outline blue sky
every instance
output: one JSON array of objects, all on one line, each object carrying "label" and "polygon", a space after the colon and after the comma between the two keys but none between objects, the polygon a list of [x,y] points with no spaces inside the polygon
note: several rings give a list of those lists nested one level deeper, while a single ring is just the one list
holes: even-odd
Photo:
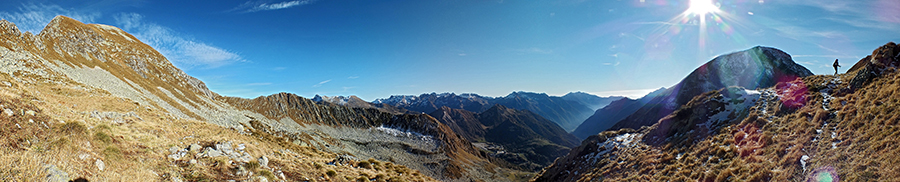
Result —
[{"label": "blue sky", "polygon": [[529,91],[560,95],[573,91],[583,91],[595,94],[637,96],[657,88],[674,85],[695,68],[718,55],[750,48],[757,45],[776,47],[793,55],[794,60],[817,74],[830,74],[834,70],[829,66],[834,59],[841,59],[844,70],[879,46],[891,41],[900,41],[900,1],[892,0],[855,1],[833,0],[712,0],[718,11],[701,15],[686,12],[690,0],[596,0],[515,1],[511,0],[423,0],[401,1],[388,0],[208,1],[7,1],[0,2],[0,18],[16,23],[23,31],[39,32],[55,15],[65,15],[87,23],[98,23],[120,27],[160,51],[179,68],[205,82],[211,90],[226,96],[253,97],[281,92],[292,92],[308,98],[316,95],[357,95],[368,101],[393,95],[437,92],[476,93],[489,96],[502,96],[514,91]]}]

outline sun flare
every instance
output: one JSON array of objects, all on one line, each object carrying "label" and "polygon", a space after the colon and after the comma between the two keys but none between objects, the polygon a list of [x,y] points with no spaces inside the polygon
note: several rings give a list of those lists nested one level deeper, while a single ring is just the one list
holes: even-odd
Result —
[{"label": "sun flare", "polygon": [[690,0],[689,8],[687,11],[692,14],[697,15],[704,15],[708,13],[715,12],[719,11],[718,7],[711,1],[713,0]]}]

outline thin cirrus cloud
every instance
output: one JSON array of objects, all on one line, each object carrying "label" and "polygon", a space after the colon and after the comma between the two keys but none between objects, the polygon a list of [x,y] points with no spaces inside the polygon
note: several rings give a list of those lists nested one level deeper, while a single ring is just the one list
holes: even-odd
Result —
[{"label": "thin cirrus cloud", "polygon": [[86,12],[64,8],[54,4],[42,4],[26,3],[19,7],[18,11],[8,12],[6,11],[0,12],[0,19],[5,19],[13,23],[23,32],[31,32],[34,34],[38,34],[52,19],[58,15],[64,15],[86,23],[93,22],[101,17],[102,14],[98,12]]},{"label": "thin cirrus cloud", "polygon": [[183,37],[169,28],[153,23],[145,22],[141,14],[133,13],[120,13],[114,17],[116,23],[126,31],[130,32],[136,37],[151,46],[164,55],[171,61],[179,66],[187,69],[196,67],[205,68],[215,68],[237,62],[246,62],[243,58],[236,53],[198,41],[191,40]]},{"label": "thin cirrus cloud", "polygon": [[794,1],[784,1],[779,3],[792,4],[817,8],[830,12],[828,16],[822,17],[824,19],[860,28],[871,28],[885,30],[895,30],[900,27],[900,15],[893,13],[898,8],[900,8],[900,1],[892,0],[853,1],[835,0],[803,1],[796,0]]},{"label": "thin cirrus cloud", "polygon": [[257,12],[262,11],[276,10],[289,8],[303,5],[310,4],[317,0],[295,0],[293,1],[287,1],[276,3],[267,3],[256,1],[250,1],[243,4],[231,10],[232,11],[239,11],[245,13]]},{"label": "thin cirrus cloud", "polygon": [[325,84],[331,81],[330,79],[328,80],[322,81],[317,84],[316,84],[311,87],[320,87]]}]

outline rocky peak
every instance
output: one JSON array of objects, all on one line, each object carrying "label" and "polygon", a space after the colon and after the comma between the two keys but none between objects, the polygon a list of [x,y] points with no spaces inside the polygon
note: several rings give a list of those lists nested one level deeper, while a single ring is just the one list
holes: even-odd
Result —
[{"label": "rocky peak", "polygon": [[850,83],[852,88],[857,89],[861,87],[866,83],[888,70],[896,71],[896,69],[900,64],[900,46],[893,42],[889,42],[873,51],[872,54],[862,59],[846,72],[850,74],[855,74]]},{"label": "rocky peak", "polygon": [[20,31],[15,24],[6,20],[0,20],[0,36],[13,36],[17,37],[20,35]]},{"label": "rocky peak", "polygon": [[738,86],[750,89],[764,88],[773,86],[779,82],[790,81],[800,77],[813,75],[808,69],[794,62],[789,54],[775,48],[757,46],[750,49],[731,53],[719,56],[699,67],[677,84],[654,98],[647,104],[630,116],[620,121],[610,129],[615,130],[623,128],[631,128],[635,129],[653,124],[679,107],[685,104],[697,95],[707,92],[731,86]]}]

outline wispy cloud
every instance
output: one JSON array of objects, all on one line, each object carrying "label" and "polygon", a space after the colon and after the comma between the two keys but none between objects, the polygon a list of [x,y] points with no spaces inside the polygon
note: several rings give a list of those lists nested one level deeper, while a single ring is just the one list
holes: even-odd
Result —
[{"label": "wispy cloud", "polygon": [[27,31],[36,34],[40,32],[56,15],[63,15],[87,23],[95,22],[95,20],[102,16],[100,12],[89,12],[72,9],[63,8],[54,4],[42,4],[26,3],[19,7],[17,11],[13,11],[9,12],[5,11],[0,12],[0,19],[6,19],[6,20],[16,24],[19,29],[23,32]]},{"label": "wispy cloud", "polygon": [[872,28],[886,30],[895,30],[900,27],[900,14],[894,13],[900,6],[900,1],[892,0],[849,1],[843,0],[822,0],[812,1],[791,0],[787,1],[778,1],[781,3],[818,8],[830,12],[825,19],[861,28]]},{"label": "wispy cloud", "polygon": [[204,43],[186,38],[166,27],[157,24],[144,21],[142,14],[132,13],[122,13],[115,16],[114,18],[118,25],[126,31],[130,32],[136,37],[151,46],[164,55],[171,61],[178,66],[187,69],[195,67],[208,68],[214,68],[230,64],[236,62],[244,62],[245,60],[236,53]]},{"label": "wispy cloud", "polygon": [[360,77],[358,76],[351,76],[346,79],[356,79]]},{"label": "wispy cloud", "polygon": [[269,3],[257,1],[249,1],[231,10],[232,11],[239,11],[245,13],[255,12],[262,11],[276,10],[289,8],[303,5],[310,4],[317,0],[294,0],[292,1],[287,1],[275,3]]},{"label": "wispy cloud", "polygon": [[857,56],[843,55],[792,55],[790,56],[795,58],[806,57],[813,57],[830,58],[857,58]]},{"label": "wispy cloud", "polygon": [[311,87],[320,87],[325,84],[333,80],[330,79],[328,80],[322,81],[317,84],[316,84]]}]

